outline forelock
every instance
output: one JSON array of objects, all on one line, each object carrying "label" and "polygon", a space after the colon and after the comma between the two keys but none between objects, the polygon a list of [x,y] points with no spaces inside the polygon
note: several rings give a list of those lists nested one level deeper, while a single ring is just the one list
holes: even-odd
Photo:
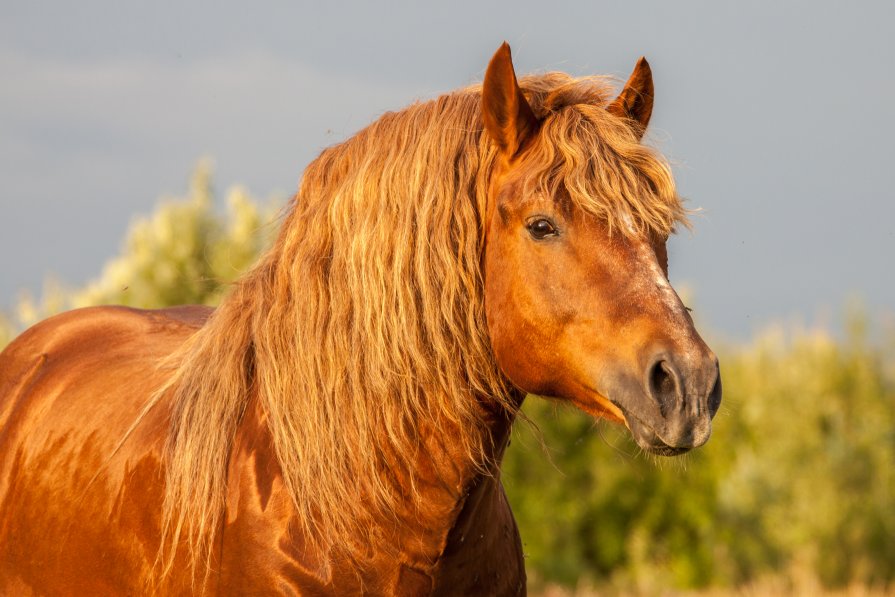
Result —
[{"label": "forelock", "polygon": [[624,234],[650,232],[663,236],[670,235],[678,223],[687,226],[687,212],[678,196],[669,164],[658,152],[643,143],[631,124],[609,113],[605,108],[614,93],[613,79],[603,77],[574,78],[562,72],[524,77],[520,84],[535,113],[542,121],[538,141],[532,147],[529,161],[529,177],[525,185],[533,191],[556,197],[567,195],[575,206],[607,222],[611,230],[617,229]]}]

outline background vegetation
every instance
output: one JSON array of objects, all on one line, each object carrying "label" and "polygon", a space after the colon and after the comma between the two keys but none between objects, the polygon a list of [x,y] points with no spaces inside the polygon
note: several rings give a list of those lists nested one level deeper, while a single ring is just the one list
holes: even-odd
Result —
[{"label": "background vegetation", "polygon": [[[680,459],[656,459],[641,454],[623,429],[593,420],[577,411],[531,396],[523,408],[531,424],[518,423],[502,477],[521,528],[533,588],[557,592],[561,586],[612,593],[656,594],[670,587],[685,589],[764,587],[783,592],[850,587],[895,588],[895,329],[883,329],[856,311],[849,317],[844,338],[836,339],[826,332],[771,329],[745,345],[716,346],[722,361],[724,399],[710,444]],[[82,289],[68,289],[49,281],[40,302],[24,295],[15,313],[0,316],[0,348],[26,326],[64,308],[109,303],[148,307],[187,303],[213,304],[268,243],[276,224],[276,212],[237,188],[228,192],[226,214],[217,214],[208,166],[198,168],[187,196],[163,201],[152,216],[134,221],[120,255],[108,263],[99,279]]]}]

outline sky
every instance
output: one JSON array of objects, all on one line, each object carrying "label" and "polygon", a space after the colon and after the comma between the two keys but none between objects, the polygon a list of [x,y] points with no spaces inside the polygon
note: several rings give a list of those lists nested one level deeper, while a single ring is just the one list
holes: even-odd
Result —
[{"label": "sky", "polygon": [[701,208],[692,233],[684,232],[669,243],[671,283],[685,287],[699,322],[719,336],[743,340],[772,322],[836,323],[847,304],[860,299],[874,317],[895,312],[895,194],[892,177],[895,154],[895,5],[884,2],[782,1],[584,2],[255,2],[24,2],[3,0],[0,13],[0,308],[9,308],[23,289],[37,295],[47,274],[75,287],[99,275],[104,262],[117,254],[131,219],[151,212],[160,196],[182,194],[199,158],[212,157],[219,191],[239,183],[257,197],[288,196],[297,186],[304,168],[324,147],[345,139],[384,112],[481,80],[489,58],[504,39],[511,43],[517,73],[560,70],[575,74],[612,74],[624,80],[641,54],[652,64],[657,96],[648,138],[671,159],[680,190],[690,208]]}]

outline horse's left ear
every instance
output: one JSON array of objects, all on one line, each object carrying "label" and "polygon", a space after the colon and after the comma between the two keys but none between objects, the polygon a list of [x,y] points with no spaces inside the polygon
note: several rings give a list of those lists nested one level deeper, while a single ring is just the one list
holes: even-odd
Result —
[{"label": "horse's left ear", "polygon": [[538,126],[538,121],[519,86],[514,72],[509,45],[505,41],[491,59],[486,72],[482,92],[482,111],[485,128],[494,141],[498,144],[504,154],[511,157],[516,154],[526,141],[536,133]]},{"label": "horse's left ear", "polygon": [[652,113],[654,97],[654,89],[651,69],[645,58],[641,57],[638,61],[632,73],[618,97],[608,105],[607,110],[614,115],[631,120],[638,124],[637,132],[640,137],[647,127]]}]

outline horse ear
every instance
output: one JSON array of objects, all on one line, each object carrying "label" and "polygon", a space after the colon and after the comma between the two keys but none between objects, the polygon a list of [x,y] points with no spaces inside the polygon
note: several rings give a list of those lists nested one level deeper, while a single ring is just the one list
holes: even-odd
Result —
[{"label": "horse ear", "polygon": [[506,156],[514,156],[527,140],[535,134],[538,126],[538,121],[519,87],[513,67],[509,45],[505,41],[491,59],[485,74],[482,93],[482,110],[485,129]]},{"label": "horse ear", "polygon": [[641,56],[619,96],[608,105],[607,110],[614,115],[632,120],[639,125],[637,129],[638,135],[642,135],[648,125],[652,112],[654,97],[654,89],[651,70],[649,65],[645,58]]}]

